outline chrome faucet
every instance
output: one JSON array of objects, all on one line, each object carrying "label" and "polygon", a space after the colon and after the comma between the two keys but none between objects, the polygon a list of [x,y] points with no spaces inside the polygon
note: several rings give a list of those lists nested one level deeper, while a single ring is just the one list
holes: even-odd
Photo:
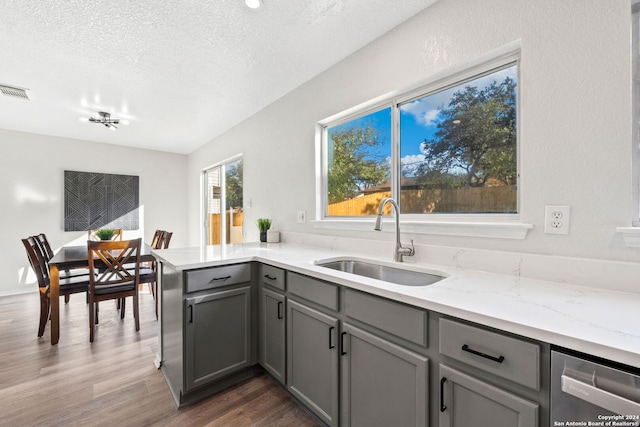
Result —
[{"label": "chrome faucet", "polygon": [[414,256],[415,251],[412,239],[411,242],[411,247],[403,247],[400,241],[400,227],[399,208],[397,202],[392,198],[385,198],[380,203],[376,220],[374,230],[378,231],[382,231],[382,218],[384,207],[387,203],[391,203],[391,204],[395,210],[396,240],[396,244],[394,252],[394,261],[399,262],[403,262],[403,256]]}]

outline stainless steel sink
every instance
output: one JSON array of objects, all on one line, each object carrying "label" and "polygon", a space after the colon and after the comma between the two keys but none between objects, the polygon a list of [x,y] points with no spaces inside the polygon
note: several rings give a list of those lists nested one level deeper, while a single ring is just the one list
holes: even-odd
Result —
[{"label": "stainless steel sink", "polygon": [[339,260],[317,261],[316,265],[336,270],[366,277],[407,286],[427,286],[442,280],[445,276],[402,268],[398,268],[386,265],[380,265],[356,259],[343,259]]}]

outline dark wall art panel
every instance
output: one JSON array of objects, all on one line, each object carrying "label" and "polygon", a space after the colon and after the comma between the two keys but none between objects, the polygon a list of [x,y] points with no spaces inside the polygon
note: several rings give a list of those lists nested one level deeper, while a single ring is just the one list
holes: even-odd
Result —
[{"label": "dark wall art panel", "polygon": [[64,171],[64,231],[82,231],[101,228],[107,225],[113,228],[122,228],[126,230],[137,230],[139,226],[139,176],[134,176],[72,171]]}]

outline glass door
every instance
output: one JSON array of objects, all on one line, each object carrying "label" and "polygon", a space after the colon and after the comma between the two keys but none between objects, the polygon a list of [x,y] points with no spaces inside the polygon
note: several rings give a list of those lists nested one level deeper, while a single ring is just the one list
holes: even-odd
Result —
[{"label": "glass door", "polygon": [[214,166],[204,171],[204,184],[205,192],[204,196],[205,218],[204,242],[208,245],[243,243],[243,163],[241,157],[236,157],[225,162]]}]

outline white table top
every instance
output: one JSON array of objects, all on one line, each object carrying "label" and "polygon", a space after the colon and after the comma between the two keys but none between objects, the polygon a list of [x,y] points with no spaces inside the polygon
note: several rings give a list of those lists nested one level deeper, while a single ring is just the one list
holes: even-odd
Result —
[{"label": "white table top", "polygon": [[[247,243],[235,245],[181,248],[152,251],[161,262],[183,270],[252,261],[258,261],[420,307],[535,339],[608,359],[640,368],[640,294],[621,292],[573,285],[569,284],[462,269],[423,263],[397,264],[382,258],[350,252],[288,244]],[[409,269],[438,273],[448,277],[432,285],[421,287],[397,285],[317,266],[313,261],[338,257],[352,257],[373,260],[377,263],[405,267]]]}]

